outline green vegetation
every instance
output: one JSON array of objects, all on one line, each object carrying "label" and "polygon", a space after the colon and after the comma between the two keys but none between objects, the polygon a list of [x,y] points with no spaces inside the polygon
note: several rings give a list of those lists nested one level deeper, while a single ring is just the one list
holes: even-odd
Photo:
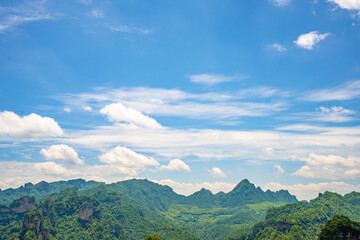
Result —
[{"label": "green vegetation", "polygon": [[[175,193],[170,187],[161,185],[145,180],[130,180],[111,184],[97,183],[91,183],[80,180],[74,180],[82,186],[82,190],[75,186],[61,188],[66,185],[77,185],[66,182],[30,185],[35,197],[43,194],[41,198],[36,200],[32,197],[22,197],[23,190],[16,189],[6,193],[6,200],[0,204],[0,240],[11,239],[135,239],[230,239],[234,240],[273,239],[317,239],[319,235],[326,239],[339,239],[329,237],[336,233],[341,237],[346,233],[356,234],[360,226],[352,221],[360,221],[360,193],[352,192],[344,196],[334,193],[326,192],[310,202],[305,201],[297,202],[295,197],[284,191],[273,192],[269,191],[263,191],[246,180],[241,181],[231,192],[214,194],[207,190],[203,189],[187,197]],[[43,186],[48,186],[49,192],[45,194]],[[14,199],[13,203],[7,203],[9,199]],[[344,215],[348,217],[333,217],[337,215]],[[15,196],[23,198],[15,200]]]},{"label": "green vegetation", "polygon": [[360,223],[358,222],[351,221],[348,217],[341,215],[336,215],[331,219],[329,220],[321,230],[319,235],[319,239],[322,240],[333,240],[360,239]]},{"label": "green vegetation", "polygon": [[317,239],[321,228],[329,219],[336,215],[340,214],[348,216],[350,219],[358,221],[360,220],[360,204],[359,206],[360,193],[353,192],[344,196],[335,193],[325,192],[324,194],[320,194],[318,198],[311,200],[310,202],[304,201],[284,205],[280,207],[270,209],[267,213],[265,221],[255,224],[251,231],[230,239],[280,239]]},{"label": "green vegetation", "polygon": [[28,183],[16,189],[12,189],[12,188],[0,191],[0,203],[6,204],[6,205],[10,204],[13,200],[18,199],[23,196],[32,196],[39,200],[42,197],[52,193],[61,191],[61,190],[75,185],[79,189],[86,189],[97,185],[100,183],[93,181],[86,181],[82,179],[75,179],[77,180],[61,181],[50,183],[43,181],[36,184]]}]

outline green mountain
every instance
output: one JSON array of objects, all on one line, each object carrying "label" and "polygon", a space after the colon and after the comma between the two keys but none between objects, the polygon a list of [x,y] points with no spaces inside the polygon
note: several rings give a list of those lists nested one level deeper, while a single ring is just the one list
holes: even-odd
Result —
[{"label": "green mountain", "polygon": [[100,183],[93,181],[86,181],[82,179],[74,179],[76,180],[60,181],[49,183],[43,181],[36,184],[35,185],[31,183],[26,183],[25,185],[15,189],[11,188],[4,190],[0,191],[0,203],[6,204],[10,204],[13,200],[17,199],[23,196],[33,196],[37,199],[52,193],[61,191],[62,189],[70,187],[75,186],[79,189],[85,189],[93,187]]},{"label": "green mountain", "polygon": [[331,219],[329,220],[321,230],[319,235],[319,239],[322,240],[342,239],[349,240],[356,239],[360,239],[360,224],[359,222],[351,221],[348,217],[341,215],[336,215]]},{"label": "green mountain", "polygon": [[344,215],[355,221],[360,221],[360,193],[354,192],[342,196],[338,194],[329,192],[326,192],[318,197],[308,202],[304,201],[288,204],[268,210],[265,221],[259,222],[253,226],[252,231],[230,239],[254,240],[252,239],[317,239],[322,226],[331,218],[336,215]]},{"label": "green mountain", "polygon": [[[247,180],[241,181],[231,192],[214,194],[208,190],[203,189],[187,197],[176,193],[169,187],[157,184],[147,180],[138,180],[134,179],[110,184],[88,182],[81,180],[64,181],[52,183],[27,184],[25,188],[5,190],[0,193],[0,199],[3,203],[0,207],[0,225],[1,239],[12,239],[39,236],[58,239],[142,239],[147,236],[157,234],[160,239],[224,239],[229,236],[249,229],[254,223],[264,220],[266,212],[269,208],[279,206],[285,203],[296,202],[296,198],[285,191],[273,192],[263,191]],[[21,196],[21,200],[15,200],[9,205],[10,199],[14,199]],[[33,224],[41,225],[41,228],[32,228]],[[22,195],[29,195],[32,197],[26,197]]]}]

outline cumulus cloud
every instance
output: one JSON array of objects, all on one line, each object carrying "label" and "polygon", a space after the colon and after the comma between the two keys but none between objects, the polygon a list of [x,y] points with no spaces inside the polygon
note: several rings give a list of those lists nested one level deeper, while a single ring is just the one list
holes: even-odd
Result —
[{"label": "cumulus cloud", "polygon": [[38,170],[38,171],[43,173],[49,175],[63,176],[64,177],[68,175],[68,173],[67,169],[62,166],[61,165],[54,162],[43,162],[41,163],[34,163],[34,169]]},{"label": "cumulus cloud", "polygon": [[329,33],[320,34],[318,31],[313,31],[306,34],[301,34],[296,41],[293,42],[297,45],[297,46],[305,49],[312,50],[314,46],[318,43],[323,40],[331,34]]},{"label": "cumulus cloud", "polygon": [[115,168],[122,174],[126,175],[133,176],[137,175],[138,171],[143,169],[147,166],[156,166],[161,165],[154,159],[137,153],[125,147],[118,146],[99,156],[99,161],[106,163]]},{"label": "cumulus cloud", "polygon": [[354,191],[360,191],[360,185],[354,185],[343,182],[327,182],[315,183],[303,184],[285,185],[277,183],[271,182],[265,185],[264,189],[269,189],[273,191],[277,191],[282,189],[286,189],[292,194],[296,196],[298,200],[308,200],[313,199],[317,197],[319,193],[324,193],[322,192],[329,191],[336,192],[340,194],[345,194]]},{"label": "cumulus cloud", "polygon": [[344,9],[353,10],[360,10],[360,0],[327,0],[330,2],[336,3],[338,6]]},{"label": "cumulus cloud", "polygon": [[0,112],[0,135],[3,135],[11,137],[28,138],[33,139],[45,137],[53,137],[62,136],[63,132],[59,125],[54,119],[47,117],[42,117],[34,113],[26,116],[21,117],[13,112],[8,111]]},{"label": "cumulus cloud", "polygon": [[176,182],[172,180],[168,179],[164,179],[166,180],[152,180],[155,182],[163,185],[167,185],[171,187],[176,193],[185,195],[189,195],[204,188],[209,190],[213,192],[214,194],[220,192],[220,191],[227,192],[231,191],[236,185],[236,184],[229,183],[223,182],[217,182],[211,183],[207,182],[199,183],[184,183]]},{"label": "cumulus cloud", "polygon": [[278,6],[280,7],[285,6],[291,2],[291,0],[270,0],[275,4],[273,5]]},{"label": "cumulus cloud", "polygon": [[350,81],[332,88],[328,89],[323,89],[311,91],[306,93],[305,96],[300,98],[300,100],[319,102],[322,101],[334,101],[349,100],[360,97],[360,80],[353,80],[355,81]]},{"label": "cumulus cloud", "polygon": [[70,113],[72,111],[69,107],[65,107],[64,110],[65,112]]},{"label": "cumulus cloud", "polygon": [[276,165],[274,166],[277,170],[277,175],[279,176],[283,174],[284,174],[284,170],[280,165]]},{"label": "cumulus cloud", "polygon": [[179,171],[191,172],[191,170],[189,166],[181,160],[179,159],[173,159],[172,161],[171,159],[167,166],[162,166],[158,169],[162,170]]},{"label": "cumulus cloud", "polygon": [[210,170],[208,170],[211,175],[216,178],[223,178],[227,177],[227,176],[221,169],[217,167],[214,167]]},{"label": "cumulus cloud", "polygon": [[93,109],[89,106],[82,106],[82,109],[87,112],[91,112]]},{"label": "cumulus cloud", "polygon": [[194,83],[198,83],[208,85],[212,85],[225,82],[230,82],[236,80],[240,80],[244,79],[248,77],[247,75],[239,76],[227,76],[211,74],[200,74],[196,75],[193,75],[189,76],[190,81]]},{"label": "cumulus cloud", "polygon": [[63,163],[79,165],[85,164],[83,163],[85,162],[78,157],[78,153],[72,148],[67,145],[61,144],[59,145],[53,145],[49,148],[47,149],[43,149],[39,152],[48,160],[52,160]]},{"label": "cumulus cloud", "polygon": [[360,177],[360,158],[356,157],[349,157],[345,158],[337,155],[326,155],[310,154],[308,158],[300,159],[306,163],[306,165],[297,170],[293,175],[316,179],[356,179]]},{"label": "cumulus cloud", "polygon": [[114,103],[109,105],[108,105],[101,109],[100,113],[107,116],[108,120],[112,122],[117,122],[122,123],[133,124],[137,126],[146,128],[155,129],[159,129],[163,127],[154,119],[141,113],[141,112],[134,109],[125,107],[123,104],[119,103]]},{"label": "cumulus cloud", "polygon": [[281,44],[275,43],[271,45],[271,48],[274,49],[279,52],[284,52],[288,50],[283,46]]}]

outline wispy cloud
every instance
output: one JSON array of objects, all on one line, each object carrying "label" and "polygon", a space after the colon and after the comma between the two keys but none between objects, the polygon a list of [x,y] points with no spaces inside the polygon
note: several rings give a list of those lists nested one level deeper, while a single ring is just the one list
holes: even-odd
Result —
[{"label": "wispy cloud", "polygon": [[313,112],[301,112],[290,115],[288,115],[285,117],[281,117],[281,119],[286,120],[293,120],[306,122],[310,121],[315,122],[329,122],[336,123],[349,122],[357,120],[355,111],[347,109],[341,106],[324,107],[322,106],[318,108]]},{"label": "wispy cloud", "polygon": [[271,0],[275,6],[282,7],[287,5],[292,1],[290,0]]},{"label": "wispy cloud", "polygon": [[152,29],[148,29],[136,27],[131,27],[124,25],[112,26],[114,25],[108,25],[108,27],[111,31],[115,32],[130,33],[134,33],[146,35],[154,33]]},{"label": "wispy cloud", "polygon": [[3,34],[14,30],[14,28],[20,25],[30,22],[43,21],[49,20],[53,20],[60,14],[52,14],[47,11],[46,6],[46,1],[42,1],[30,1],[25,4],[12,7],[3,8],[2,10],[3,12],[0,18],[0,33]]},{"label": "wispy cloud", "polygon": [[358,98],[360,97],[360,80],[356,80],[354,81],[350,81],[340,85],[333,88],[327,89],[316,90],[305,93],[304,97],[299,98],[300,100],[309,101],[319,102],[324,101],[333,101],[348,100]]},{"label": "wispy cloud", "polygon": [[196,75],[190,75],[189,78],[191,82],[196,83],[208,85],[213,85],[225,82],[237,81],[242,80],[249,77],[247,76],[249,75],[243,75],[237,76],[239,75],[229,76],[220,75],[210,74],[198,74]]},{"label": "wispy cloud", "polygon": [[296,41],[293,42],[299,47],[302,48],[309,50],[312,50],[315,45],[326,38],[331,34],[329,33],[320,34],[318,31],[313,31],[305,34],[301,34]]},{"label": "wispy cloud", "polygon": [[286,47],[285,47],[278,43],[273,43],[275,44],[271,44],[270,46],[273,50],[274,49],[279,52],[285,52],[287,51]]},{"label": "wispy cloud", "polygon": [[97,9],[92,10],[91,13],[90,11],[88,15],[94,18],[96,18],[100,19],[104,18],[104,16],[101,10]]},{"label": "wispy cloud", "polygon": [[274,165],[274,166],[277,170],[277,175],[279,176],[283,175],[285,171],[284,170],[280,165]]},{"label": "wispy cloud", "polygon": [[[102,107],[112,103],[122,103],[126,108],[131,108],[146,114],[150,114],[156,116],[180,116],[195,119],[211,119],[215,121],[226,120],[232,120],[237,121],[237,119],[246,116],[267,116],[279,111],[283,111],[288,108],[287,102],[281,99],[287,94],[274,88],[264,87],[257,87],[253,88],[243,89],[232,94],[226,93],[219,93],[209,92],[196,94],[173,89],[135,88],[122,88],[113,90],[105,89],[101,89],[97,92],[62,96],[58,98],[68,104],[83,106],[91,103],[95,103]],[[278,96],[279,100],[274,100],[267,102],[257,102],[256,99]]]}]

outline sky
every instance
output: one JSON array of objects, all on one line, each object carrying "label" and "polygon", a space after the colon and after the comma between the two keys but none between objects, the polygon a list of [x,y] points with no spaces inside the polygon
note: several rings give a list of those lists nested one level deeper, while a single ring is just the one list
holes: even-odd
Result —
[{"label": "sky", "polygon": [[179,1],[157,0],[150,1],[130,0],[72,0],[68,1],[22,0],[16,1],[0,1],[0,189],[16,188],[28,182],[52,181],[80,178],[110,183],[133,178],[143,178],[171,186],[176,192],[188,195],[204,187],[214,192],[229,191],[245,177],[264,190],[286,189],[300,200],[313,198],[327,190],[343,194],[360,189],[360,0],[187,0]]}]

